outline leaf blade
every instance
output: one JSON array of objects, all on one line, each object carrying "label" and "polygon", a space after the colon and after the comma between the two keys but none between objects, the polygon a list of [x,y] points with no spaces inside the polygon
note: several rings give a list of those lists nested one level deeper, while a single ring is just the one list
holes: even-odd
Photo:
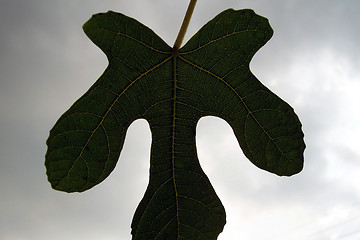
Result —
[{"label": "leaf blade", "polygon": [[[301,123],[291,107],[258,81],[250,71],[249,64],[255,52],[269,40],[273,33],[267,19],[257,15],[251,10],[245,10],[237,11],[230,9],[220,14],[202,28],[180,51],[180,59],[192,67],[181,73],[188,76],[198,74],[197,79],[201,78],[214,82],[218,81],[222,84],[212,88],[207,97],[210,103],[202,108],[208,108],[208,113],[203,115],[214,115],[225,119],[232,127],[242,149],[247,158],[260,168],[281,175],[290,175],[300,172],[303,166],[303,153],[305,146],[301,129]],[[288,138],[293,147],[284,151],[288,146],[281,141],[275,140],[275,138]],[[272,111],[272,119],[260,117],[260,112],[269,112]],[[284,136],[277,136],[269,131],[274,128],[279,128]],[[196,94],[200,95],[207,91],[200,87]],[[269,140],[273,146],[272,150],[265,150],[268,145]],[[282,164],[276,163],[277,159],[283,158],[288,160],[281,160]],[[217,111],[228,107],[224,105],[232,106],[226,111]],[[266,134],[266,141],[262,140],[261,134]],[[222,103],[218,103],[218,99],[222,99]],[[260,131],[257,136],[252,134]],[[206,85],[205,81],[201,84]]]},{"label": "leaf blade", "polygon": [[249,64],[255,52],[271,38],[273,32],[266,18],[257,15],[251,10],[241,10],[237,11],[230,9],[221,13],[207,24],[182,48],[178,52],[174,51],[150,29],[133,19],[114,12],[94,15],[84,26],[84,30],[91,40],[104,51],[109,61],[109,65],[102,76],[96,82],[58,121],[50,132],[45,163],[49,180],[55,189],[71,192],[89,189],[104,180],[114,169],[122,148],[127,128],[136,119],[143,118],[148,121],[152,134],[149,185],[136,211],[131,225],[133,239],[216,239],[225,225],[225,211],[208,178],[201,168],[197,156],[195,141],[195,134],[197,122],[201,117],[211,115],[221,117],[230,124],[244,153],[256,166],[279,175],[291,175],[302,170],[304,145],[300,122],[291,107],[259,82],[249,69]]},{"label": "leaf blade", "polygon": [[[52,184],[53,188],[69,192],[78,191],[84,191],[94,186],[106,178],[114,168],[121,151],[128,126],[141,115],[142,108],[134,108],[132,101],[137,96],[128,89],[134,88],[134,84],[141,80],[170,58],[166,55],[168,59],[163,58],[166,48],[168,54],[171,49],[149,29],[141,25],[137,21],[120,14],[110,12],[94,15],[84,26],[84,31],[107,55],[110,64],[98,81],[59,119],[51,131],[47,141],[48,149],[45,163],[49,180]],[[155,60],[161,62],[148,69],[149,61],[145,58],[126,61],[129,57],[128,51],[122,51],[117,48],[110,48],[113,43],[127,45],[123,38],[129,39],[135,44],[135,48],[141,49],[142,56],[151,55],[149,52],[157,51],[163,53]],[[158,50],[133,37],[129,38],[127,34],[117,34],[114,29],[117,29],[116,20],[123,26],[130,24],[137,26],[136,30],[152,33],[151,38],[147,40],[165,51]],[[113,81],[114,76],[118,75],[118,69],[122,69],[125,73],[120,81]],[[72,131],[84,132],[83,136],[72,136]],[[98,135],[103,135],[97,140],[92,140]],[[106,35],[105,40],[98,36]],[[77,150],[68,151],[67,149],[74,149],[77,146]],[[63,164],[55,163],[62,160]],[[120,100],[122,106],[117,106]],[[88,145],[92,145],[91,150]]]}]

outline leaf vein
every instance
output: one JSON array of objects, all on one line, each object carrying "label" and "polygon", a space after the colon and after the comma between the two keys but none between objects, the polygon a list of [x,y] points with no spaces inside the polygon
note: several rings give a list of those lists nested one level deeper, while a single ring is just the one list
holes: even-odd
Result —
[{"label": "leaf vein", "polygon": [[[181,56],[179,56],[180,59],[192,66],[204,72],[225,84],[237,97],[243,105],[247,111],[248,112],[247,116],[247,118],[249,114],[254,119],[257,124],[262,130],[262,131],[266,133],[267,137],[273,142],[279,151],[280,152],[288,159],[289,159],[287,156],[280,148],[258,120],[248,106],[244,100],[244,97],[240,96],[240,94],[227,82],[221,77],[220,77],[214,73],[204,68],[203,68]],[[248,149],[250,150],[249,146]]]}]

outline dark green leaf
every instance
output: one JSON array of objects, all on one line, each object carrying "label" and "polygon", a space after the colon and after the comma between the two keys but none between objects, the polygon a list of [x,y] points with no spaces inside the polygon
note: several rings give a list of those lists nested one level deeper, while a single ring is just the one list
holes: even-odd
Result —
[{"label": "dark green leaf", "polygon": [[257,15],[251,10],[234,11],[230,9],[221,13],[207,24],[179,51],[174,51],[151,30],[135,20],[118,13],[111,12],[94,15],[84,26],[84,30],[91,40],[104,51],[109,61],[109,66],[98,80],[57,122],[50,133],[46,158],[47,175],[54,189],[70,192],[87,190],[105,179],[114,168],[123,145],[127,129],[134,120],[144,117],[149,123],[152,134],[150,181],[144,196],[137,209],[132,224],[133,239],[216,239],[225,224],[225,211],[207,177],[202,170],[198,161],[195,143],[195,131],[198,120],[204,116],[217,116],[226,120],[231,126],[245,155],[258,167],[279,175],[291,175],[302,171],[304,144],[300,121],[291,107],[259,82],[249,69],[249,63],[255,52],[270,39],[273,33],[267,19]]}]

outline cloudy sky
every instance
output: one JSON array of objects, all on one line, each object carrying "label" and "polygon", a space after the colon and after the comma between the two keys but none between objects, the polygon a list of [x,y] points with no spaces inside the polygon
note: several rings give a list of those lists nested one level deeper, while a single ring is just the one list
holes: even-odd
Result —
[{"label": "cloudy sky", "polygon": [[[257,240],[299,240],[360,239],[360,150],[358,146],[360,131],[360,49],[358,44],[360,37],[360,2],[356,0],[223,0],[198,0],[185,42],[208,21],[227,8],[253,8],[255,12],[268,18],[275,32],[273,37],[254,57],[251,64],[252,71],[264,84],[294,107],[302,122],[307,147],[305,153],[305,166],[302,172],[289,178],[273,175],[257,168],[245,158],[229,126],[225,121],[217,118],[207,117],[200,120],[197,130],[197,145],[200,162],[209,177],[227,212],[227,222],[223,233],[219,235],[220,240],[246,239]],[[121,12],[138,20],[151,28],[171,46],[174,42],[188,3],[184,0],[89,0],[85,1],[31,0],[0,0],[0,240],[53,240],[98,240],[131,239],[130,226],[133,214],[147,187],[151,136],[146,120],[138,120],[129,127],[125,144],[116,168],[104,182],[86,192],[69,194],[52,190],[45,175],[44,158],[49,131],[61,114],[95,82],[107,66],[106,56],[84,35],[81,27],[93,14],[110,10]]]}]

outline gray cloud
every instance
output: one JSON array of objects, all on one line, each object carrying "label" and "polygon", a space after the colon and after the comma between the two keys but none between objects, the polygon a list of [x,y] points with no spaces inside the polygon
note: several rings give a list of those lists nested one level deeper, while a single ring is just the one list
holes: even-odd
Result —
[{"label": "gray cloud", "polygon": [[[340,236],[355,230],[354,226],[345,224],[335,229],[330,227],[356,217],[360,200],[359,188],[355,182],[359,180],[359,151],[356,147],[356,137],[360,131],[358,126],[359,114],[358,110],[359,98],[355,96],[359,90],[359,30],[358,1],[214,1],[211,5],[206,1],[199,1],[187,36],[187,40],[204,24],[225,8],[251,8],[268,18],[275,31],[274,37],[256,54],[251,65],[252,71],[261,81],[293,106],[303,122],[307,146],[304,172],[290,178],[281,178],[258,169],[244,157],[229,126],[222,120],[208,117],[200,120],[197,136],[198,149],[200,161],[225,206],[228,216],[228,224],[219,239],[234,239],[239,236],[245,239],[262,239],[273,234],[278,239],[296,239],[300,236],[315,234],[313,239],[329,239],[329,235]],[[0,107],[1,111],[0,118],[0,239],[130,239],[130,225],[132,216],[146,188],[148,179],[150,132],[145,120],[140,120],[130,127],[124,148],[115,171],[101,184],[82,194],[67,194],[52,190],[46,180],[44,163],[45,145],[49,130],[62,113],[95,82],[107,65],[106,58],[97,47],[90,42],[82,31],[81,26],[92,14],[110,9],[128,14],[150,27],[171,46],[176,36],[187,4],[181,1],[158,0],[154,1],[135,0],[130,3],[123,1],[81,2],[39,1],[2,1],[0,12]],[[296,234],[290,234],[292,228]],[[258,230],[260,224],[263,231]]]}]

